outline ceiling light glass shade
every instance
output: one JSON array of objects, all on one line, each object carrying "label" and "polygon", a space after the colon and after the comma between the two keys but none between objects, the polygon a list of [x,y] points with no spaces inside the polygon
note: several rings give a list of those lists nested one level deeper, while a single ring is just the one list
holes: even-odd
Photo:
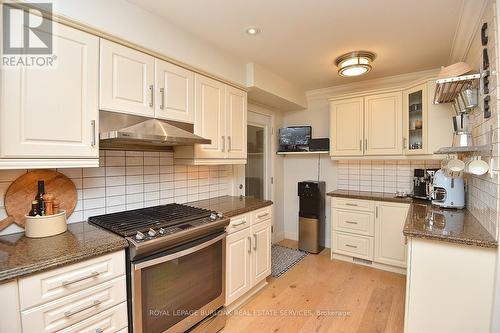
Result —
[{"label": "ceiling light glass shade", "polygon": [[372,63],[375,58],[375,54],[371,52],[365,51],[355,51],[340,56],[335,61],[338,68],[338,74],[345,77],[358,76],[369,72],[372,68]]}]

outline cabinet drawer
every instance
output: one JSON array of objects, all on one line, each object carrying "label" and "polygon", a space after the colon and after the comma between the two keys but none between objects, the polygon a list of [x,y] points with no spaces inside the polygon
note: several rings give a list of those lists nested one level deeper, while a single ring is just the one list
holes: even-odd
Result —
[{"label": "cabinet drawer", "polygon": [[23,331],[33,333],[44,333],[55,332],[68,327],[88,318],[96,315],[109,308],[126,301],[126,281],[124,275],[113,280],[105,282],[99,285],[73,294],[25,311],[21,312]]},{"label": "cabinet drawer", "polygon": [[272,218],[272,207],[274,206],[268,206],[266,207],[258,210],[251,213],[252,215],[252,223],[253,225],[258,223]]},{"label": "cabinet drawer", "polygon": [[125,274],[125,264],[124,251],[120,251],[102,256],[57,269],[30,276],[19,280],[20,305],[22,310],[54,300],[84,289],[91,287],[119,276]]},{"label": "cabinet drawer", "polygon": [[239,215],[235,217],[231,218],[230,223],[226,229],[228,234],[238,231],[250,226],[250,221],[251,215],[249,214],[242,214],[244,215]]},{"label": "cabinet drawer", "polygon": [[343,198],[332,198],[332,207],[335,208],[347,209],[351,210],[364,211],[374,212],[374,203],[373,201],[363,200],[359,200]]},{"label": "cabinet drawer", "polygon": [[333,223],[333,227],[335,230],[369,236],[374,236],[374,214],[370,212],[362,212],[345,210],[337,209],[333,209],[332,212]]},{"label": "cabinet drawer", "polygon": [[333,252],[356,257],[369,260],[373,260],[373,237],[368,237],[343,233],[334,231],[332,233],[332,250]]},{"label": "cabinet drawer", "polygon": [[127,327],[128,323],[127,310],[127,302],[123,302],[109,309],[104,311],[89,318],[60,331],[58,333],[112,333],[118,332]]}]

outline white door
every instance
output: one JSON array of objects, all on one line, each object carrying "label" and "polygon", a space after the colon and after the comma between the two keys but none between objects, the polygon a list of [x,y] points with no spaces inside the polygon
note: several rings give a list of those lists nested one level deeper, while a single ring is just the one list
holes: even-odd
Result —
[{"label": "white door", "polygon": [[251,259],[250,261],[252,251],[251,247],[250,228],[245,229],[234,233],[227,236],[226,241],[226,306],[247,292],[251,287],[251,276],[250,271]]},{"label": "white door", "polygon": [[271,221],[265,221],[251,227],[252,245],[252,270],[251,268],[252,276],[252,287],[270,275],[271,271]]},{"label": "white door", "polygon": [[354,98],[330,102],[330,156],[352,156],[363,155],[363,148],[362,144],[363,138],[363,98]]},{"label": "white door", "polygon": [[212,141],[211,144],[201,144],[195,145],[195,158],[225,158],[227,151],[227,140],[225,132],[225,84],[201,75],[195,74],[195,118],[194,133]]},{"label": "white door", "polygon": [[377,203],[376,206],[375,229],[375,255],[374,261],[390,265],[401,267],[406,267],[406,249],[405,238],[402,233],[406,219],[406,217],[408,210],[408,205],[397,204],[393,203]]},{"label": "white door", "polygon": [[402,132],[402,92],[389,93],[369,96],[364,97],[365,104],[364,111],[365,155],[398,155],[402,154],[402,143],[403,139]]},{"label": "white door", "polygon": [[0,122],[1,158],[97,158],[99,153],[97,136],[98,126],[98,84],[99,40],[96,36],[53,22],[53,41],[54,53],[57,57],[53,68],[21,67],[1,69],[2,83],[1,118]]},{"label": "white door", "polygon": [[154,117],[154,58],[149,55],[107,40],[101,38],[100,57],[100,109],[111,111]]},{"label": "white door", "polygon": [[156,93],[155,114],[156,118],[192,123],[194,122],[194,73],[188,70],[162,60],[155,59],[155,87]]},{"label": "white door", "polygon": [[226,120],[227,150],[227,157],[237,159],[247,159],[247,96],[246,92],[240,90],[226,85]]}]

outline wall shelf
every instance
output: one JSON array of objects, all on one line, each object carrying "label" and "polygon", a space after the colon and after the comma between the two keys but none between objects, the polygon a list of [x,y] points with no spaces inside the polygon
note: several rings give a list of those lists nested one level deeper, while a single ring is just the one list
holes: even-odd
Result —
[{"label": "wall shelf", "polygon": [[289,152],[278,152],[275,154],[280,155],[299,155],[316,154],[327,154],[330,152],[328,151],[301,151],[299,152],[293,151]]},{"label": "wall shelf", "polygon": [[465,153],[486,152],[491,151],[492,147],[490,144],[486,144],[488,145],[473,146],[463,147],[443,147],[438,150],[433,153],[435,154],[450,154]]}]

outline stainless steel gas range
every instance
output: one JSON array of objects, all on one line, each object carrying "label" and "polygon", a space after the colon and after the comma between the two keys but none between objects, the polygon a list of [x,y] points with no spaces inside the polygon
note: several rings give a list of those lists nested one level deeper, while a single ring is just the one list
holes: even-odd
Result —
[{"label": "stainless steel gas range", "polygon": [[[160,206],[90,217],[89,222],[125,237],[129,241],[127,273],[129,316],[129,332],[144,333],[183,332],[190,329],[222,307],[225,299],[225,228],[229,223],[229,219],[217,212],[181,204],[170,204]],[[217,320],[218,325],[224,321]]]}]

